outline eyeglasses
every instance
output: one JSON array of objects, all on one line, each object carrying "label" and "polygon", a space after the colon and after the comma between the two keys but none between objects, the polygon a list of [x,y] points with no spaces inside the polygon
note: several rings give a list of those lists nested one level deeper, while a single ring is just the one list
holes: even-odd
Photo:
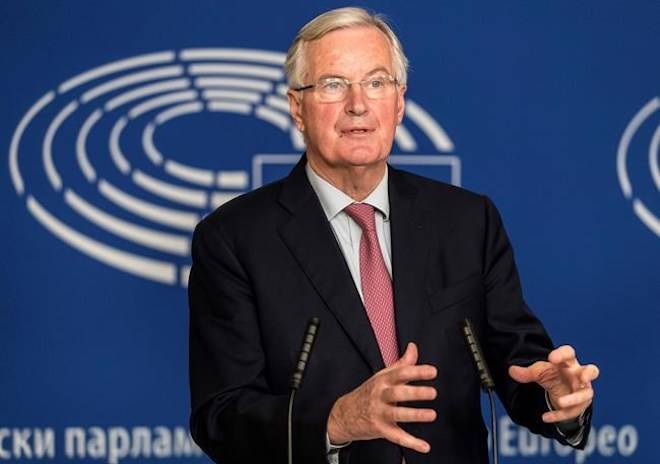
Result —
[{"label": "eyeglasses", "polygon": [[349,81],[348,79],[340,77],[330,77],[321,79],[315,84],[308,85],[292,89],[295,91],[303,91],[311,89],[316,90],[318,98],[322,102],[338,102],[343,100],[347,97],[349,89],[353,84],[359,84],[365,93],[366,97],[374,100],[387,98],[392,95],[393,91],[398,83],[396,79],[388,75],[380,75],[360,81]]}]

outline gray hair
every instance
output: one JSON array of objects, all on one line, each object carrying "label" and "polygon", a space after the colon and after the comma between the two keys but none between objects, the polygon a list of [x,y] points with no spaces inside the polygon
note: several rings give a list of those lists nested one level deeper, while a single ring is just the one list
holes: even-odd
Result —
[{"label": "gray hair", "polygon": [[335,30],[364,26],[375,27],[384,33],[390,44],[395,77],[400,84],[405,85],[407,81],[408,60],[405,55],[400,41],[386,21],[383,15],[370,13],[364,9],[355,7],[346,7],[328,11],[316,17],[302,27],[289,48],[285,63],[285,69],[290,88],[295,88],[304,85],[303,79],[305,71],[304,49],[306,43],[316,40]]}]

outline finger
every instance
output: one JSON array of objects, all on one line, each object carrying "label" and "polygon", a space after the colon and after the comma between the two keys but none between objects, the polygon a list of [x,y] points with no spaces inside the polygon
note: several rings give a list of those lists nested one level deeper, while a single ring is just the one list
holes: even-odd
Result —
[{"label": "finger", "polygon": [[383,437],[389,441],[398,445],[404,447],[423,453],[428,453],[431,448],[429,443],[413,436],[396,425],[392,425],[390,426],[386,426],[384,430]]},{"label": "finger", "polygon": [[591,401],[594,396],[594,392],[592,388],[584,388],[573,393],[566,395],[560,397],[556,399],[552,399],[552,404],[558,406],[559,409],[564,409],[583,404]]},{"label": "finger", "polygon": [[509,374],[516,382],[523,383],[538,382],[544,372],[551,365],[547,362],[543,361],[538,361],[527,367],[518,366],[514,365],[509,367]]},{"label": "finger", "polygon": [[592,381],[597,379],[599,375],[599,369],[596,365],[590,364],[585,366],[584,366],[580,374],[580,379],[583,384],[588,384]]},{"label": "finger", "polygon": [[575,350],[571,346],[567,345],[563,345],[556,349],[551,352],[548,356],[548,361],[556,365],[561,365],[565,367],[572,367],[578,365]]},{"label": "finger", "polygon": [[434,366],[425,364],[425,365],[402,366],[392,370],[388,373],[389,381],[393,384],[401,384],[413,381],[422,380],[433,380],[437,375],[437,370]]},{"label": "finger", "polygon": [[397,385],[386,389],[383,393],[383,400],[389,403],[395,403],[411,401],[421,401],[432,400],[436,398],[437,392],[434,387],[426,386]]},{"label": "finger", "polygon": [[571,408],[552,411],[547,412],[542,415],[543,422],[548,423],[554,423],[577,419],[581,414],[585,411],[589,404],[584,404],[586,405],[576,406]]},{"label": "finger", "polygon": [[394,407],[391,407],[389,415],[389,420],[392,422],[432,422],[436,419],[437,415],[435,410],[427,408]]}]

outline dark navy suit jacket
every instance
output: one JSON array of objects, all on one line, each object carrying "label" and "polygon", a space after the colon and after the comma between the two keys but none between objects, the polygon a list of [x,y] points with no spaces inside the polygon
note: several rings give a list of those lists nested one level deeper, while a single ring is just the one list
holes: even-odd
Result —
[{"label": "dark navy suit jacket", "polygon": [[[214,459],[222,463],[286,463],[288,385],[308,319],[316,315],[322,322],[301,391],[297,394],[294,411],[294,463],[326,463],[326,421],[334,401],[384,367],[379,348],[349,270],[318,199],[304,172],[305,156],[287,178],[244,195],[220,207],[199,224],[193,238],[193,265],[189,281],[190,331],[191,433],[198,444]],[[542,423],[540,416],[547,410],[543,390],[536,385],[520,385],[508,377],[509,364],[527,365],[546,356],[553,346],[543,327],[524,302],[511,247],[495,207],[485,196],[390,168],[389,185],[393,280],[397,331],[400,353],[411,340],[418,344],[421,362],[437,366],[436,400],[422,403],[437,410],[437,421],[427,424],[404,424],[405,429],[431,443],[432,450],[426,456],[382,440],[356,441],[340,452],[340,462],[363,464],[400,464],[403,454],[407,463],[487,463],[487,433],[481,416],[479,380],[461,333],[460,324],[468,316],[473,322],[495,380],[498,394],[513,420],[543,435],[560,439],[554,426]]]}]

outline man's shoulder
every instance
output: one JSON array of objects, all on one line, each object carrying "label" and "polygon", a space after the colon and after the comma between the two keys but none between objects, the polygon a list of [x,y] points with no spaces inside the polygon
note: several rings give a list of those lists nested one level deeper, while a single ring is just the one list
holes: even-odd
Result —
[{"label": "man's shoulder", "polygon": [[226,202],[204,217],[198,225],[198,229],[209,228],[215,228],[240,230],[246,227],[254,228],[255,224],[263,223],[277,213],[277,209],[273,207],[277,202],[282,186],[283,180],[279,180],[240,195]]},{"label": "man's shoulder", "polygon": [[462,187],[457,186],[441,181],[429,178],[406,171],[398,169],[393,169],[390,174],[393,178],[393,182],[410,186],[415,189],[418,200],[422,206],[436,208],[439,206],[446,208],[455,208],[459,209],[470,208],[483,208],[484,203],[489,201],[484,195]]},{"label": "man's shoulder", "polygon": [[495,205],[487,196],[467,189],[407,172],[397,170],[395,176],[399,178],[394,184],[399,184],[398,189],[402,189],[401,184],[410,191],[414,191],[415,209],[429,224],[433,224],[444,230],[453,230],[455,234],[459,234],[463,243],[468,243],[474,239],[478,243],[483,243],[484,234],[497,230],[502,227],[501,217]]}]

